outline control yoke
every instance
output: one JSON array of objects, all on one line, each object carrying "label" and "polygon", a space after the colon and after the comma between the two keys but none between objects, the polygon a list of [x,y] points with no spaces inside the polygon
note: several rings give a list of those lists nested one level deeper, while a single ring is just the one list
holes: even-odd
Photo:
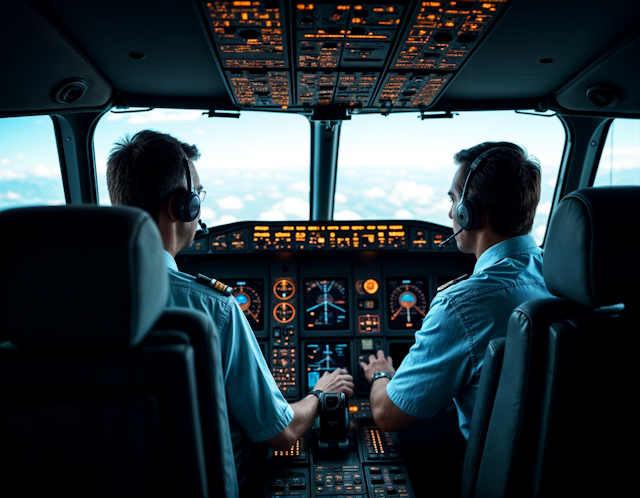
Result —
[{"label": "control yoke", "polygon": [[318,446],[319,450],[348,450],[349,444],[347,440],[347,434],[349,426],[349,416],[347,399],[344,393],[324,393],[321,397],[321,410],[318,419],[316,419],[316,429],[318,432]]}]

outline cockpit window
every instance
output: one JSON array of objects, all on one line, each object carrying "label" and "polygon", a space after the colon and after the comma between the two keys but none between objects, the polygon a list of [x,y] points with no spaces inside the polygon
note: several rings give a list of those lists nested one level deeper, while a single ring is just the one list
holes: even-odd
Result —
[{"label": "cockpit window", "polygon": [[640,120],[634,119],[615,119],[610,127],[600,159],[593,186],[640,185]]},{"label": "cockpit window", "polygon": [[196,165],[203,188],[208,193],[203,203],[201,218],[206,224],[212,226],[246,220],[265,220],[276,221],[309,219],[309,185],[310,129],[308,120],[302,116],[280,113],[241,112],[241,118],[207,118],[201,111],[156,109],[148,112],[126,113],[108,113],[99,123],[94,137],[100,204],[110,204],[106,182],[106,164],[112,145],[126,135],[133,136],[136,132],[147,129],[168,133],[184,142],[196,145],[202,154]]},{"label": "cockpit window", "polygon": [[32,116],[26,117],[0,118],[0,210],[9,208],[38,205],[56,205],[65,203],[64,192],[53,124],[49,116]]},{"label": "cockpit window", "polygon": [[338,173],[334,211],[334,219],[417,219],[450,226],[448,192],[456,167],[453,163],[453,155],[462,149],[487,141],[510,141],[523,147],[540,161],[542,169],[542,185],[541,198],[533,228],[533,235],[539,243],[543,241],[565,142],[565,132],[560,120],[551,116],[544,117],[505,111],[460,113],[452,119],[429,119],[421,121],[418,114],[364,115],[356,116],[342,124],[338,164]]}]

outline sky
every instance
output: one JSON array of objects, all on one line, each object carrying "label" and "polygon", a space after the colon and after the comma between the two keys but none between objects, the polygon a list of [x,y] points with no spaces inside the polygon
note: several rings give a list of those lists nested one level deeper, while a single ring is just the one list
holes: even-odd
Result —
[{"label": "sky", "polygon": [[[543,239],[565,139],[564,129],[557,118],[525,115],[505,111],[462,113],[452,119],[420,120],[417,113],[390,115],[359,115],[343,123],[340,141],[334,218],[341,220],[377,219],[417,219],[451,226],[447,214],[450,206],[447,194],[455,169],[452,158],[457,151],[485,141],[510,141],[522,146],[541,163],[543,175],[542,194],[533,232],[539,243]],[[305,117],[280,113],[242,112],[240,119],[208,118],[199,111],[157,109],[149,112],[119,114],[107,113],[98,124],[94,138],[100,204],[109,204],[105,178],[107,157],[114,143],[126,135],[148,128],[169,133],[186,142],[196,144],[203,155],[196,165],[207,194],[201,218],[210,226],[241,220],[306,220],[309,216],[310,125]],[[46,117],[0,118],[0,209],[21,205],[65,203],[51,119]],[[640,183],[640,120],[616,120],[606,144],[595,184]]]}]

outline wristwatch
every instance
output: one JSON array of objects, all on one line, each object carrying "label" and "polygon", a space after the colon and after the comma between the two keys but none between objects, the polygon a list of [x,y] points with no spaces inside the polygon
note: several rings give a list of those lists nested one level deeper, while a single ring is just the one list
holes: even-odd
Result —
[{"label": "wristwatch", "polygon": [[311,394],[317,397],[321,404],[322,404],[322,397],[324,394],[325,393],[321,390],[310,390],[305,396],[305,397]]},{"label": "wristwatch", "polygon": [[391,381],[392,377],[390,374],[380,371],[382,372],[378,372],[372,375],[371,379],[370,384],[373,384],[374,381],[382,377],[387,378]]}]

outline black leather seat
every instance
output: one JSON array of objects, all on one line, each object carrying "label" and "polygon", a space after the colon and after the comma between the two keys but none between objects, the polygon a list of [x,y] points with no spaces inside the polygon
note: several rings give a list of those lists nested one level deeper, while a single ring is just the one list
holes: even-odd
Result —
[{"label": "black leather seat", "polygon": [[[472,446],[480,453],[466,459],[463,496],[489,497],[522,496],[619,496],[634,489],[636,470],[639,464],[635,406],[640,325],[640,266],[635,259],[637,249],[633,240],[640,226],[635,216],[640,210],[640,187],[604,187],[579,190],[564,198],[553,215],[545,248],[544,267],[545,280],[550,291],[559,298],[531,301],[517,308],[510,319],[499,382],[491,409],[479,410],[478,418],[489,415],[489,421],[477,420],[474,411],[469,442],[477,428],[486,427],[486,437]],[[494,384],[483,379],[485,387]],[[474,468],[478,476],[474,483]]]},{"label": "black leather seat", "polygon": [[[0,263],[0,336],[8,340],[0,345],[0,496],[238,496],[237,486],[219,358],[217,334],[205,314],[188,310],[165,310],[168,286],[159,233],[151,217],[134,208],[81,207],[23,208],[0,212],[4,259]],[[38,223],[37,233],[29,228]]]}]

